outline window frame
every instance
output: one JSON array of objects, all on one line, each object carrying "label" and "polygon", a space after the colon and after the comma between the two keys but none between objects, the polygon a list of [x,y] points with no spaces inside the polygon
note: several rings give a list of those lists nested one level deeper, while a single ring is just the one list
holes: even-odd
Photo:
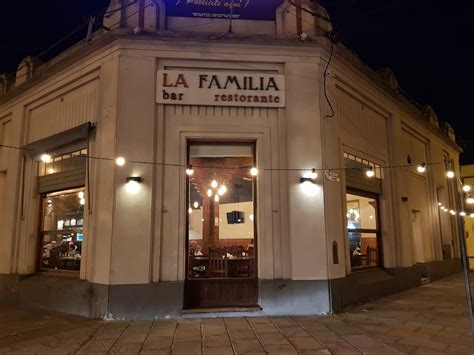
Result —
[{"label": "window frame", "polygon": [[[383,246],[381,224],[381,212],[380,199],[381,195],[374,193],[362,190],[349,187],[346,187],[345,196],[345,215],[344,213],[346,236],[345,234],[346,248],[349,252],[348,264],[350,267],[351,273],[359,272],[363,271],[380,269],[384,268],[383,257]],[[360,229],[351,229],[347,228],[347,194],[350,194],[358,196],[372,199],[376,201],[376,229],[358,228]],[[377,242],[377,265],[373,266],[352,267],[351,260],[349,240],[349,232],[375,234]]]},{"label": "window frame", "polygon": [[[238,145],[251,147],[252,151],[252,163],[255,167],[257,163],[257,145],[255,140],[224,140],[188,139],[186,142],[186,164],[189,165],[190,159],[190,150],[192,145],[208,145],[221,146]],[[249,277],[249,279],[258,279],[258,232],[257,199],[257,180],[258,176],[252,177],[252,181],[253,215],[254,215],[253,228],[254,236],[253,234],[254,254],[253,258],[255,273],[254,277]],[[189,238],[189,219],[188,206],[190,206],[190,176],[186,175],[186,185],[185,192],[186,196],[185,201],[185,241],[184,245],[185,249],[184,253],[185,257],[185,280],[195,280],[189,277],[189,254],[188,256],[190,239]],[[238,280],[242,278],[232,278],[230,276],[227,280]],[[199,280],[211,280],[216,278],[203,278]]]},{"label": "window frame", "polygon": [[[43,274],[51,274],[75,278],[79,278],[82,266],[83,266],[82,259],[84,253],[82,249],[79,270],[48,269],[42,267],[42,245],[44,236],[50,234],[55,231],[51,230],[45,231],[44,228],[44,201],[47,197],[48,194],[56,193],[58,192],[76,189],[83,189],[86,194],[86,187],[84,183],[84,185],[66,189],[67,190],[56,190],[38,194],[39,198],[38,219],[37,227],[36,248],[36,272]],[[83,213],[83,217],[84,223],[82,227],[83,233],[83,238],[85,238],[84,233],[85,229],[85,215],[86,213],[84,209]],[[82,246],[84,246],[84,241],[82,241]]]}]

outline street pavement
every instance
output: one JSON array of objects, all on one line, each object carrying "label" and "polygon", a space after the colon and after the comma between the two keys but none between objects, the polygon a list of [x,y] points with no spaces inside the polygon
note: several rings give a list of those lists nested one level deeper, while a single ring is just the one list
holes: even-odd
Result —
[{"label": "street pavement", "polygon": [[332,316],[221,318],[212,318],[142,321],[101,321],[49,312],[10,308],[0,308],[0,354],[172,354],[198,354],[213,355],[242,354],[409,354],[474,354],[474,338],[470,337],[468,316],[462,274],[350,309],[346,312]]}]

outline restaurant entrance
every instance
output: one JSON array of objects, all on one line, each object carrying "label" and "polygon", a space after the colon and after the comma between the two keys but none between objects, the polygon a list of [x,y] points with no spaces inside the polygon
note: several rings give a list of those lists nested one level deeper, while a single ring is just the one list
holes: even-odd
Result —
[{"label": "restaurant entrance", "polygon": [[255,179],[258,172],[255,168],[255,148],[253,144],[245,143],[213,143],[191,142],[188,146],[187,231],[186,247],[187,251],[184,307],[188,308],[207,307],[247,307],[256,305],[258,294],[257,269],[257,250],[255,200]]}]

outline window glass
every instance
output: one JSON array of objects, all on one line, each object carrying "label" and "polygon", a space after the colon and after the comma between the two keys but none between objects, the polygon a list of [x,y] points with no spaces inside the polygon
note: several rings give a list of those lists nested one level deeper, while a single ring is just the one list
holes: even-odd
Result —
[{"label": "window glass", "polygon": [[188,278],[214,278],[255,277],[255,241],[254,192],[254,179],[249,172],[254,163],[253,145],[226,145],[192,144],[189,148],[189,163],[193,166],[194,174],[189,177],[188,216]]},{"label": "window glass", "polygon": [[84,219],[85,189],[80,188],[47,194],[42,199],[42,219],[40,241],[40,269],[45,270],[64,270],[79,271],[82,251]]},{"label": "window glass", "polygon": [[363,269],[379,266],[379,261],[380,247],[378,237],[378,212],[377,199],[362,196],[354,194],[346,193],[347,215],[347,225],[351,264],[352,269]]}]

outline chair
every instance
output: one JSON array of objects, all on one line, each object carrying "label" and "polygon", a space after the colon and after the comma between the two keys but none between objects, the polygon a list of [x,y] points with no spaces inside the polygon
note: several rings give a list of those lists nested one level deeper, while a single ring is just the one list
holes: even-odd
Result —
[{"label": "chair", "polygon": [[226,254],[219,249],[213,249],[209,246],[209,277],[228,277],[228,266]]},{"label": "chair", "polygon": [[377,249],[373,247],[368,246],[367,248],[366,255],[366,264],[367,266],[375,264],[377,264]]}]

